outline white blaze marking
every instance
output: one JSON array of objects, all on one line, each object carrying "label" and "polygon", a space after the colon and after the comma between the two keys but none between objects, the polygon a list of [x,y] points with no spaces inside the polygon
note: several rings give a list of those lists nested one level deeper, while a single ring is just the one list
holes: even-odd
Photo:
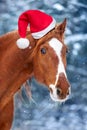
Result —
[{"label": "white blaze marking", "polygon": [[61,58],[61,54],[62,48],[63,46],[61,42],[55,38],[52,38],[49,42],[49,44],[53,49],[58,57],[59,61],[59,63],[56,76],[55,86],[56,86],[59,76],[60,73],[64,73],[67,78],[64,66]]},{"label": "white blaze marking", "polygon": [[56,101],[57,99],[58,101],[57,97],[58,99],[56,92],[56,88],[55,87],[57,83],[59,78],[59,74],[61,73],[65,73],[64,74],[66,77],[67,78],[65,70],[61,57],[61,53],[63,45],[62,44],[58,39],[54,38],[52,38],[49,42],[49,44],[53,49],[58,57],[59,60],[59,64],[58,65],[56,77],[55,84],[50,84],[50,89],[51,87],[53,91],[53,95],[51,95],[51,98]]}]

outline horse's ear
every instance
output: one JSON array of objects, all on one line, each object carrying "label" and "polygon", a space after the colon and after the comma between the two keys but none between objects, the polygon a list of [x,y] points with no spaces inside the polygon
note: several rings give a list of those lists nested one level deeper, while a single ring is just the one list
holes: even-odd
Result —
[{"label": "horse's ear", "polygon": [[63,35],[65,31],[67,21],[66,18],[65,18],[63,22],[55,27],[55,32],[56,32],[61,35]]}]

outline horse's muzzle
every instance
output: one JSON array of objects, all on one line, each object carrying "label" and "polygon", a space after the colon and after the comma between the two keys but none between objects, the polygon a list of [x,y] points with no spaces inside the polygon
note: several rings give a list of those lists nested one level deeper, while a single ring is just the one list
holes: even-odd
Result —
[{"label": "horse's muzzle", "polygon": [[56,86],[52,86],[51,89],[52,89],[50,93],[51,98],[55,101],[57,101],[61,102],[65,101],[69,98],[70,92],[71,94],[70,84],[67,78],[66,77],[62,72],[59,76],[58,82]]}]

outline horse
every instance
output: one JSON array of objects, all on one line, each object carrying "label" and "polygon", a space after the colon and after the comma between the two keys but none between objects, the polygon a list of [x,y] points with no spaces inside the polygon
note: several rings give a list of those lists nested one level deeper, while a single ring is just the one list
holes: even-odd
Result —
[{"label": "horse", "polygon": [[13,104],[13,97],[16,92],[20,89],[23,83],[26,83],[26,81],[31,79],[34,76],[37,81],[42,84],[46,85],[49,91],[52,100],[56,101],[63,102],[67,100],[70,94],[70,84],[67,77],[66,72],[66,64],[67,66],[66,59],[66,54],[68,50],[68,48],[66,44],[65,46],[64,39],[64,34],[66,26],[66,19],[61,23],[56,25],[55,28],[48,32],[46,35],[39,39],[34,39],[31,34],[29,28],[27,29],[27,33],[26,37],[28,38],[30,42],[30,46],[28,48],[24,49],[19,49],[16,44],[16,42],[19,37],[18,31],[16,30],[17,31],[8,32],[8,33],[1,36],[0,37],[0,130],[9,130],[11,127],[12,122],[13,118],[14,105]]}]

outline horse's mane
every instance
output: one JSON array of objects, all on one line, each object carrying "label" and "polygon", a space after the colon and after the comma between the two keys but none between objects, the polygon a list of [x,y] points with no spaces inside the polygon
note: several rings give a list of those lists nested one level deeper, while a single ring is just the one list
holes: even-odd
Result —
[{"label": "horse's mane", "polygon": [[[9,32],[5,34],[0,36],[0,51],[3,47],[7,48],[5,47],[8,47],[9,44],[13,42],[18,38],[18,34],[17,30],[15,31]],[[2,39],[3,39],[3,40],[2,41]],[[4,46],[4,45],[5,45],[6,46]]]},{"label": "horse's mane", "polygon": [[[14,30],[16,31],[12,31],[0,36],[0,49],[1,51],[4,47],[5,50],[11,43],[13,45],[19,37],[18,30]],[[30,31],[28,27],[26,34],[27,38],[30,34]],[[3,39],[3,40],[2,41],[2,39]]]}]

